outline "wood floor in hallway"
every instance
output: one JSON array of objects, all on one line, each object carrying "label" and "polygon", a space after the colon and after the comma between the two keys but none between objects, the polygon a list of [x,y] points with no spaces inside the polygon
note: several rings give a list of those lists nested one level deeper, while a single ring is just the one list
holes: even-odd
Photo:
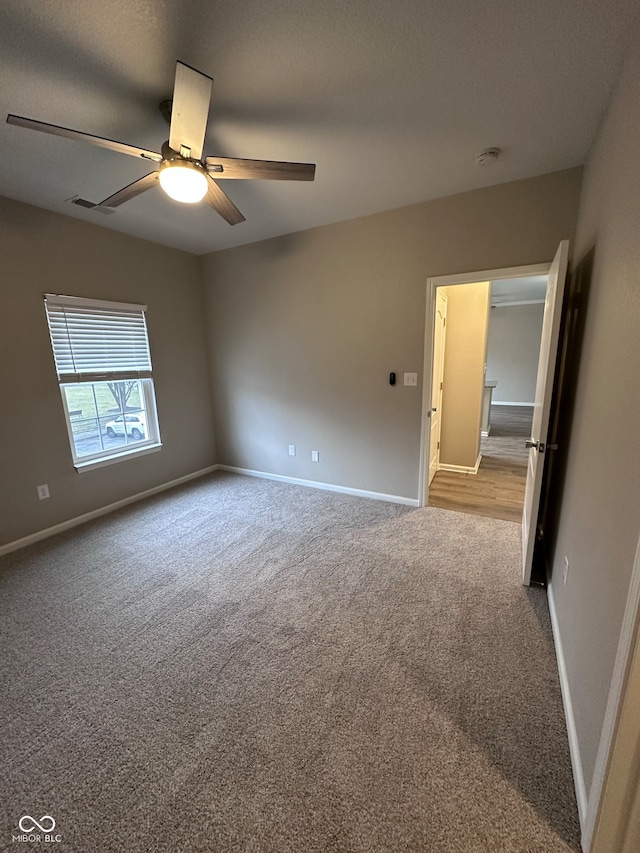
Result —
[{"label": "wood floor in hallway", "polygon": [[528,452],[525,447],[525,441],[530,436],[533,407],[521,406],[495,406],[491,407],[491,427],[489,437],[481,440],[482,460],[476,475],[445,471],[437,471],[429,490],[428,504],[432,506],[488,517],[517,522],[521,521],[525,488]]}]

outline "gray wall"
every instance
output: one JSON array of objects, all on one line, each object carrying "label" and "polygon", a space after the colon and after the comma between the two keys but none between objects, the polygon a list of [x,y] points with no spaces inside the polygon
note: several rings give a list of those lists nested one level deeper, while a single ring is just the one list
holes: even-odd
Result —
[{"label": "gray wall", "polygon": [[[225,464],[411,498],[418,496],[418,481],[426,280],[430,276],[551,261],[561,238],[573,238],[582,170],[572,169],[523,181],[509,183],[208,255],[203,258],[219,461]],[[404,387],[401,382],[404,371],[418,371],[418,388]],[[388,372],[396,371],[401,384],[389,387]],[[320,463],[311,463],[310,450],[320,450]],[[296,444],[298,456],[288,457],[288,444]]]},{"label": "gray wall", "polygon": [[[0,256],[2,263],[0,330],[0,397],[2,409],[0,424],[0,545],[22,537],[213,464],[214,452],[211,400],[202,309],[202,290],[198,258],[0,197]],[[163,449],[159,452],[82,473],[74,470],[43,304],[45,291],[148,305],[147,317]],[[39,502],[35,485],[48,483],[52,497]]]},{"label": "gray wall", "polygon": [[[573,707],[587,794],[591,783],[640,526],[640,452],[638,442],[640,419],[640,161],[637,154],[640,135],[640,38],[636,42],[588,160],[573,257],[577,265],[593,249],[593,269],[569,453],[552,582]],[[571,563],[566,587],[562,585],[562,564],[566,554]]]},{"label": "gray wall", "polygon": [[495,307],[491,309],[489,331],[486,379],[499,382],[493,393],[493,402],[512,402],[524,404],[534,404],[536,381],[544,308],[544,304]]}]

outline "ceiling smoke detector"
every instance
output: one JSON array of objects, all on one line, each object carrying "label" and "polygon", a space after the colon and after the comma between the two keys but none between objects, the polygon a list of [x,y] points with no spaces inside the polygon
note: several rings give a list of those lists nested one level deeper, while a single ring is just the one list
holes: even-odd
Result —
[{"label": "ceiling smoke detector", "polygon": [[481,166],[487,166],[491,165],[497,161],[500,155],[500,148],[488,148],[479,153],[476,157],[476,165]]}]

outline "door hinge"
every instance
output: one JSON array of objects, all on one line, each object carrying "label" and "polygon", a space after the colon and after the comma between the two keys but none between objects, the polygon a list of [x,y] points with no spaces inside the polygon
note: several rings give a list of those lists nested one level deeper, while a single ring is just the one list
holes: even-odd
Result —
[{"label": "door hinge", "polygon": [[437,444],[437,448],[439,451],[440,447],[440,441],[438,441]]},{"label": "door hinge", "polygon": [[443,390],[443,384],[444,383],[440,382],[440,390]]}]

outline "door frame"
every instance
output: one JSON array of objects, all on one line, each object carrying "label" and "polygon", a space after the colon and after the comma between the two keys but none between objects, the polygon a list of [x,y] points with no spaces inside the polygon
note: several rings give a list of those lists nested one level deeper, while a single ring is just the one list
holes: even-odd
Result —
[{"label": "door frame", "polygon": [[[622,848],[634,803],[637,809],[639,772],[637,767],[638,747],[640,743],[640,719],[637,713],[638,697],[640,693],[640,666],[638,662],[640,651],[640,541],[639,537],[629,588],[600,739],[588,799],[583,785],[579,791],[576,775],[576,791],[579,798],[583,850],[589,853],[618,853]],[[578,758],[581,780],[582,768]],[[550,586],[553,596],[553,580]],[[630,744],[636,747],[630,750]]]},{"label": "door frame", "polygon": [[436,301],[436,289],[440,287],[469,284],[486,281],[492,281],[509,278],[520,278],[543,275],[548,275],[552,264],[549,263],[470,272],[427,278],[426,287],[426,303],[424,345],[422,404],[419,468],[418,505],[422,507],[428,506],[428,494],[430,418],[432,387],[434,332]]},{"label": "door frame", "polygon": [[[444,290],[441,294],[436,293],[435,298],[436,306],[434,314],[433,339],[433,368],[435,368],[435,359],[438,317],[437,309],[438,297],[444,302],[444,318],[440,346],[441,352],[439,356],[440,360],[440,375],[436,381],[440,388],[436,387],[437,403],[439,410],[438,426],[435,473],[439,470],[442,405],[442,387],[446,346],[446,319],[448,303],[447,295]],[[429,486],[432,480],[431,471],[433,427],[433,396],[431,396],[431,413],[429,417],[429,441],[427,467],[427,482]],[[431,389],[433,395],[434,385],[433,375]]]}]

